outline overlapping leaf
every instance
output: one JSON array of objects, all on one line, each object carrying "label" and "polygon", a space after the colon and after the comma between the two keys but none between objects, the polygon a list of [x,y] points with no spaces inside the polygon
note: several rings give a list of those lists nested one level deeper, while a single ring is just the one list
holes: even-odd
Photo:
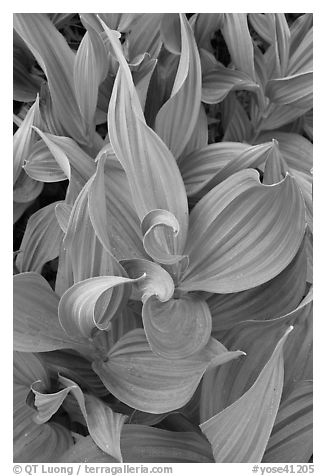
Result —
[{"label": "overlapping leaf", "polygon": [[[190,216],[189,239],[184,252],[189,255],[189,265],[178,288],[189,291],[196,290],[224,293],[241,291],[267,282],[283,270],[296,254],[302,241],[305,228],[305,213],[303,200],[300,191],[293,178],[289,174],[282,182],[269,186],[262,185],[259,181],[257,172],[252,170],[244,170],[233,175],[210,191],[193,209]],[[202,245],[203,241],[205,245],[204,250]]]},{"label": "overlapping leaf", "polygon": [[291,326],[278,342],[272,355],[266,364],[255,382],[249,390],[231,405],[202,423],[200,427],[210,442],[212,446],[215,461],[219,463],[225,462],[229,463],[242,462],[260,462],[264,454],[279,406],[283,384],[283,357],[282,350],[287,337],[292,328]]},{"label": "overlapping leaf", "polygon": [[163,413],[180,407],[187,402],[195,391],[203,374],[209,365],[220,365],[241,355],[242,351],[228,352],[222,344],[212,338],[203,350],[185,359],[171,360],[159,357],[151,351],[143,329],[137,329],[126,334],[110,349],[106,361],[96,361],[92,366],[110,392],[122,401],[133,408],[152,413]]}]

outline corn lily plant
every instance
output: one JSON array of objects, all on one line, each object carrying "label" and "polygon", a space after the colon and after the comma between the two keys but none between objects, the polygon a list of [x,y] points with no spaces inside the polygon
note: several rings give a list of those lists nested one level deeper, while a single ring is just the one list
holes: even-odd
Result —
[{"label": "corn lily plant", "polygon": [[[18,462],[297,462],[308,462],[312,453],[312,14],[303,14],[290,24],[283,13],[275,14],[98,14],[14,14],[14,98],[25,105],[14,119],[18,127],[14,137],[14,217],[17,223],[46,186],[61,182],[66,185],[64,197],[37,209],[29,219],[14,263],[14,459]],[[48,262],[57,264],[53,283],[43,277]],[[75,49],[68,43],[68,32],[77,23],[83,35],[74,33]],[[218,35],[221,40],[216,51],[212,39]]]}]

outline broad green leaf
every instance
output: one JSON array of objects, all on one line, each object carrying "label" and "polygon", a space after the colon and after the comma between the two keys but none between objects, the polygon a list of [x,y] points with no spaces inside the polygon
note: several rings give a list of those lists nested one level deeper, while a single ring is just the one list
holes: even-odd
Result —
[{"label": "broad green leaf", "polygon": [[45,263],[54,259],[59,255],[60,244],[63,238],[63,234],[59,226],[54,210],[56,206],[59,202],[54,202],[47,206],[40,209],[29,218],[20,248],[21,252],[18,256],[16,262],[19,272],[32,271],[41,272],[42,268]]},{"label": "broad green leaf", "polygon": [[[291,33],[291,45],[290,47],[291,55],[288,68],[287,75],[292,76],[300,73],[304,73],[312,70],[313,64],[313,39],[312,16],[310,17],[306,17],[302,23],[302,30],[296,34],[295,32]],[[310,28],[307,30],[308,25]],[[308,22],[305,25],[304,22]]]},{"label": "broad green leaf", "polygon": [[[59,320],[63,328],[68,335],[72,336],[76,335],[88,338],[91,337],[94,329],[107,330],[110,324],[110,321],[128,298],[130,290],[130,283],[136,280],[118,276],[100,276],[83,280],[75,284],[64,293],[60,300],[58,310]],[[119,287],[118,291],[114,292],[114,287]]]},{"label": "broad green leaf", "polygon": [[312,429],[313,423],[312,406],[313,404],[312,381],[301,381],[296,383],[295,387],[287,399],[281,403],[267,447],[262,460],[265,463],[273,463],[276,461],[282,463],[308,463],[313,452],[313,434]]},{"label": "broad green leaf", "polygon": [[294,75],[283,78],[272,79],[267,83],[265,92],[267,96],[274,103],[282,105],[289,105],[306,110],[311,108],[313,104],[312,102],[313,96],[313,75],[312,71]]},{"label": "broad green leaf", "polygon": [[245,463],[261,461],[267,445],[278,410],[283,386],[283,347],[289,333],[293,328],[289,327],[277,344],[272,355],[262,370],[257,379],[250,389],[231,405],[204,422],[199,426],[212,445],[215,462],[221,463],[225,462],[230,463],[241,462]]},{"label": "broad green leaf", "polygon": [[253,44],[249,31],[246,13],[225,13],[223,24],[221,30],[231,56],[233,62],[237,69],[247,74],[251,78],[255,80]]},{"label": "broad green leaf", "polygon": [[[191,137],[198,119],[201,97],[201,72],[200,59],[193,32],[184,14],[179,14],[181,41],[181,45],[180,58],[178,68],[170,97],[161,108],[156,116],[155,125],[155,131],[161,137],[176,159],[180,157]],[[162,21],[162,29],[167,22]]]},{"label": "broad green leaf", "polygon": [[271,280],[257,287],[237,293],[225,294],[215,294],[207,300],[212,316],[213,329],[214,337],[218,338],[237,323],[248,320],[264,320],[279,317],[295,309],[300,302],[304,293],[306,285],[306,248],[308,240],[306,238],[300,247],[299,251],[289,265],[279,274]]},{"label": "broad green leaf", "polygon": [[163,15],[162,13],[144,13],[139,15],[136,21],[130,24],[131,30],[127,38],[128,48],[128,56],[131,61],[135,59],[139,54],[148,53],[151,58],[157,58],[162,42],[160,35],[160,26]]},{"label": "broad green leaf", "polygon": [[33,203],[33,200],[32,200],[28,202],[13,202],[13,224],[15,224],[23,214],[28,207]]},{"label": "broad green leaf", "polygon": [[203,350],[186,359],[170,360],[159,357],[151,351],[143,329],[137,329],[127,333],[111,348],[105,361],[97,361],[93,363],[93,368],[110,392],[124,403],[136,409],[151,413],[162,413],[176,409],[188,402],[195,391],[206,369],[211,365],[220,365],[241,355],[240,351],[229,353],[222,344],[212,338]]},{"label": "broad green leaf", "polygon": [[[103,247],[96,234],[91,221],[88,203],[88,194],[94,178],[94,175],[85,185],[78,196],[70,213],[67,227],[67,231],[64,240],[64,246],[68,253],[72,269],[74,283],[90,278],[103,275],[119,274],[118,265],[112,256]],[[101,207],[101,203],[98,203],[98,207]]]},{"label": "broad green leaf", "polygon": [[270,103],[267,113],[265,116],[261,125],[261,131],[267,131],[274,130],[280,128],[285,125],[290,123],[299,117],[305,114],[311,108],[311,104],[308,103],[306,108],[301,107],[297,107],[291,104],[286,104],[282,105],[280,104]]},{"label": "broad green leaf", "polygon": [[14,327],[14,350],[22,352],[46,352],[59,349],[68,349],[87,350],[88,344],[81,339],[68,337],[61,326],[58,320],[58,308],[59,298],[53,291],[45,279],[40,275],[33,272],[17,274],[13,277],[13,286],[14,305],[13,309]]},{"label": "broad green leaf", "polygon": [[223,337],[223,341],[228,348],[233,349],[241,348],[247,353],[246,358],[239,360],[236,364],[229,363],[218,369],[212,369],[207,371],[203,379],[201,401],[200,406],[201,420],[206,420],[235,402],[247,391],[254,382],[263,366],[268,360],[280,336],[289,325],[293,325],[294,329],[288,339],[284,352],[284,380],[282,400],[286,399],[297,381],[312,378],[311,360],[312,354],[311,340],[312,334],[312,320],[311,313],[312,307],[311,292],[307,297],[291,312],[275,319],[260,321],[245,321],[237,324]]},{"label": "broad green leaf", "polygon": [[72,206],[67,204],[64,202],[59,202],[55,205],[54,209],[56,218],[60,227],[62,231],[66,234],[68,226],[69,220],[70,215],[72,210]]},{"label": "broad green leaf", "polygon": [[63,453],[60,458],[59,463],[89,463],[115,463],[118,461],[113,457],[101,450],[94,442],[91,436],[87,436],[85,437],[81,436],[70,449]]},{"label": "broad green leaf", "polygon": [[210,338],[212,327],[212,317],[208,306],[206,302],[202,300],[190,297],[175,299],[171,299],[165,303],[161,301],[154,296],[147,299],[144,303],[142,313],[144,328],[149,344],[153,352],[169,360],[191,358],[192,355],[202,350],[206,345]]},{"label": "broad green leaf", "polygon": [[303,199],[294,179],[288,174],[281,182],[268,186],[260,183],[258,173],[253,170],[245,170],[236,173],[211,190],[193,209],[190,216],[189,237],[184,252],[189,255],[189,265],[178,287],[185,291],[199,290],[211,292],[224,293],[238,292],[265,283],[281,272],[292,261],[300,246],[305,232],[305,213]]},{"label": "broad green leaf", "polygon": [[26,43],[47,77],[51,96],[56,115],[68,135],[81,144],[87,144],[88,139],[85,135],[85,125],[82,119],[74,90],[73,75],[75,56],[64,38],[45,14],[36,13],[30,14],[18,13],[14,15],[14,27],[16,31]]},{"label": "broad green leaf", "polygon": [[[243,106],[238,99],[235,93],[230,93],[226,98],[221,105],[222,111],[222,122],[224,125],[224,129],[223,142],[234,142],[243,143],[250,142],[253,132],[253,126]],[[257,89],[257,93],[261,90]]]},{"label": "broad green leaf", "polygon": [[[115,153],[125,170],[129,183],[134,206],[141,221],[148,212],[154,209],[164,209],[174,214],[180,225],[180,233],[176,236],[177,252],[181,252],[185,242],[188,223],[188,210],[186,194],[180,172],[173,156],[161,139],[146,125],[138,98],[132,80],[130,71],[121,52],[121,46],[113,32],[106,28],[105,30],[120,62],[120,67],[116,79],[110,102],[108,114],[108,123],[110,140]],[[147,180],[150,175],[151,180]]]},{"label": "broad green leaf", "polygon": [[180,168],[187,192],[187,196],[193,196],[198,192],[225,166],[232,160],[245,151],[250,150],[250,145],[243,144],[238,142],[218,142],[220,143],[210,144],[183,157],[180,163]]},{"label": "broad green leaf", "polygon": [[204,75],[203,80],[202,93],[201,100],[207,104],[217,104],[224,100],[231,90],[248,90],[254,92],[259,88],[259,85],[244,72],[222,67],[218,68],[210,71]]},{"label": "broad green leaf", "polygon": [[13,419],[13,461],[16,463],[42,462],[47,463],[51,462],[56,463],[64,452],[68,450],[73,444],[73,439],[70,431],[58,424],[52,423],[41,425],[36,424],[33,420],[35,412],[26,402],[30,389],[30,385],[37,379],[41,379],[45,382],[48,382],[46,372],[42,364],[35,354],[14,352],[14,374],[13,407],[14,412]]}]

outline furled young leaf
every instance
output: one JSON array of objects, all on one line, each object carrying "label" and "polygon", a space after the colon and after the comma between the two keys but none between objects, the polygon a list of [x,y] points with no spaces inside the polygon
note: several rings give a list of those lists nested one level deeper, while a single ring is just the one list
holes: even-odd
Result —
[{"label": "furled young leaf", "polygon": [[40,182],[36,181],[32,179],[26,174],[24,170],[22,170],[15,183],[13,191],[13,196],[14,202],[19,203],[25,203],[34,201],[40,194],[42,192],[44,184]]},{"label": "furled young leaf", "polygon": [[[130,291],[130,283],[144,278],[139,276],[136,280],[118,276],[100,276],[83,280],[75,284],[64,293],[59,303],[58,313],[60,322],[66,333],[71,336],[77,335],[87,338],[91,336],[94,329],[107,330],[110,324],[110,321],[128,298]],[[114,292],[114,287],[119,287],[118,292]]]},{"label": "furled young leaf", "polygon": [[68,226],[69,220],[70,215],[72,210],[72,206],[67,204],[64,202],[59,202],[55,205],[54,209],[56,218],[60,227],[62,231],[66,234]]},{"label": "furled young leaf", "polygon": [[273,146],[267,158],[265,163],[264,172],[263,183],[267,185],[271,185],[279,182],[285,178],[287,172],[289,172],[289,169],[280,151],[278,143],[275,139],[272,139]]},{"label": "furled young leaf", "polygon": [[255,30],[263,40],[265,40],[267,43],[272,44],[273,40],[272,23],[272,19],[270,15],[261,13],[249,13],[248,16],[251,24]]},{"label": "furled young leaf", "polygon": [[312,442],[313,438],[312,429],[313,423],[312,406],[313,402],[312,381],[298,381],[293,390],[287,399],[281,403],[267,447],[262,460],[265,463],[271,463],[275,462],[286,463],[308,463],[313,452]]},{"label": "furled young leaf", "polygon": [[283,346],[292,327],[289,327],[277,344],[272,355],[254,383],[250,389],[231,405],[202,423],[200,427],[212,446],[215,461],[219,463],[252,462],[260,462],[264,454],[279,406],[283,384]]},{"label": "furled young leaf", "polygon": [[128,405],[136,409],[152,413],[162,413],[176,409],[187,403],[195,391],[203,374],[209,365],[220,365],[241,355],[240,351],[229,353],[222,344],[211,338],[206,347],[201,351],[186,359],[170,360],[158,356],[151,351],[143,329],[137,329],[126,334],[110,349],[106,361],[97,361],[92,365],[95,371],[112,394]]},{"label": "furled young leaf", "polygon": [[13,459],[15,463],[26,463],[33,462],[56,463],[64,452],[68,450],[73,444],[73,439],[70,431],[58,424],[53,422],[42,425],[37,424],[32,420],[36,412],[26,404],[26,400],[30,390],[30,385],[37,379],[42,379],[44,383],[48,381],[46,372],[40,361],[35,354],[14,352],[14,374],[13,407],[14,412],[13,419]]},{"label": "furled young leaf", "polygon": [[16,274],[13,279],[14,306],[13,310],[14,324],[14,350],[22,352],[44,352],[60,349],[75,348],[78,350],[87,349],[88,344],[81,339],[68,337],[60,325],[58,318],[58,308],[59,298],[52,290],[46,280],[40,275],[33,272]]},{"label": "furled young leaf", "polygon": [[54,259],[59,255],[59,250],[63,235],[56,218],[54,210],[56,205],[61,202],[55,202],[39,210],[31,216],[27,224],[23,239],[20,247],[21,253],[17,256],[16,264],[20,273],[27,271],[41,272],[42,268],[45,263]]},{"label": "furled young leaf", "polygon": [[208,51],[212,51],[213,50],[211,42],[215,32],[220,29],[223,23],[223,13],[196,13],[190,18],[189,22],[193,28],[197,45],[199,48],[203,48]]},{"label": "furled young leaf", "polygon": [[171,299],[166,302],[162,302],[154,296],[147,299],[144,303],[142,313],[145,332],[152,351],[160,356],[170,360],[179,359],[185,359],[202,350],[208,342],[211,334],[212,324],[212,320],[209,308],[206,302],[201,300],[189,297],[177,299]]},{"label": "furled young leaf", "polygon": [[189,237],[184,253],[189,255],[189,266],[182,278],[179,288],[186,291],[199,290],[223,293],[238,292],[267,282],[281,272],[293,258],[298,250],[303,238],[305,227],[305,213],[303,200],[300,191],[293,178],[289,175],[282,181],[275,185],[267,186],[260,184],[257,171],[245,170],[234,174],[210,191],[193,209],[190,216]]},{"label": "furled young leaf", "polygon": [[[168,147],[176,159],[180,157],[192,135],[196,124],[199,112],[201,97],[201,71],[199,55],[193,32],[184,14],[179,14],[180,30],[181,37],[176,39],[177,47],[181,43],[179,63],[170,98],[165,103],[158,112],[155,122],[155,130]],[[170,24],[172,15],[176,17],[176,14],[168,14],[167,20],[162,22],[162,30],[163,38],[168,35],[164,35],[164,27]],[[173,28],[177,20],[174,18],[172,21]],[[177,35],[178,29],[173,29]]]},{"label": "furled young leaf", "polygon": [[288,66],[289,59],[290,39],[290,30],[284,13],[277,13],[273,14],[269,14],[271,17],[271,22],[273,25],[273,42],[272,46],[274,50],[273,52],[275,56],[275,68],[273,73],[273,77],[284,77],[286,73]]},{"label": "furled young leaf", "polygon": [[14,28],[28,46],[46,75],[56,115],[68,135],[81,144],[87,144],[87,138],[85,135],[85,126],[80,113],[74,90],[73,76],[73,72],[75,56],[64,38],[45,14],[35,13],[30,14],[22,13],[18,13],[14,15]]},{"label": "furled young leaf", "polygon": [[35,396],[34,404],[38,411],[35,421],[39,423],[43,423],[49,420],[62,404],[68,393],[72,393],[76,399],[79,405],[88,427],[91,436],[95,442],[101,449],[121,462],[122,460],[120,445],[120,435],[122,427],[127,416],[113,412],[109,406],[105,404],[99,399],[89,394],[84,394],[78,385],[73,381],[67,378],[60,376],[59,381],[64,388],[56,393],[45,393],[37,391],[33,385],[32,390]]}]

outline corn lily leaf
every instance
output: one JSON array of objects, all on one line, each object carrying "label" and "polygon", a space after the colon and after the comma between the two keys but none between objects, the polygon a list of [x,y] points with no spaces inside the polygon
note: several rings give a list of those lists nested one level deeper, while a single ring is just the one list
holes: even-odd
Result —
[{"label": "corn lily leaf", "polygon": [[264,463],[268,463],[277,461],[281,463],[290,463],[294,462],[298,463],[307,463],[312,455],[313,451],[312,443],[313,439],[312,429],[313,423],[312,406],[313,402],[312,381],[299,381],[287,399],[281,403],[267,447],[262,460]]},{"label": "corn lily leaf", "polygon": [[206,50],[212,52],[213,50],[211,42],[215,32],[220,29],[223,23],[223,19],[224,15],[221,13],[199,13],[192,16],[189,21],[194,31],[195,36],[198,47]]},{"label": "corn lily leaf", "polygon": [[13,224],[15,224],[23,214],[28,207],[33,203],[33,200],[32,200],[28,202],[13,202]]},{"label": "corn lily leaf", "polygon": [[88,194],[94,178],[94,175],[85,185],[78,196],[71,211],[64,240],[64,245],[69,255],[73,276],[74,283],[93,277],[105,275],[119,274],[119,266],[110,253],[104,249],[96,234],[91,221],[88,203]]},{"label": "corn lily leaf", "polygon": [[193,133],[184,150],[181,157],[179,164],[181,163],[182,157],[187,156],[193,152],[202,149],[208,145],[208,122],[204,106],[201,104],[196,124]]},{"label": "corn lily leaf", "polygon": [[[293,178],[289,175],[281,182],[270,186],[262,185],[259,181],[258,172],[251,170],[245,170],[234,174],[210,191],[193,209],[190,216],[189,238],[184,252],[189,255],[189,265],[178,287],[186,291],[198,290],[221,293],[238,292],[267,282],[278,274],[291,262],[298,250],[302,241],[305,229],[305,216],[304,203],[300,191]],[[258,211],[256,203],[260,203]],[[205,243],[204,250],[201,243]]]},{"label": "corn lily leaf", "polygon": [[313,39],[312,16],[307,15],[302,19],[300,27],[296,29],[298,31],[291,31],[291,41],[290,48],[291,56],[289,62],[287,74],[290,76],[309,71],[311,71],[313,66]]},{"label": "corn lily leaf", "polygon": [[306,248],[308,240],[307,237],[301,245],[297,254],[287,267],[273,279],[257,287],[239,293],[223,294],[215,294],[207,300],[212,316],[212,322],[214,337],[218,338],[239,322],[249,320],[262,320],[280,317],[296,308],[300,302],[304,293],[306,285]]},{"label": "corn lily leaf", "polygon": [[58,318],[58,308],[59,298],[53,291],[45,279],[39,274],[31,272],[14,275],[13,280],[14,306],[13,310],[14,322],[14,350],[22,352],[46,352],[59,349],[69,349],[84,350],[88,348],[87,342],[77,338],[69,338],[60,325]]},{"label": "corn lily leaf", "polygon": [[113,412],[109,406],[103,403],[100,399],[89,394],[84,394],[78,385],[73,381],[60,375],[59,382],[65,387],[57,393],[44,393],[40,392],[35,388],[35,384],[31,387],[35,397],[34,404],[38,411],[35,421],[39,423],[43,423],[49,420],[62,404],[68,393],[71,392],[76,399],[87,424],[90,435],[95,442],[101,449],[121,462],[122,460],[120,445],[120,435],[122,427],[127,416]]},{"label": "corn lily leaf", "polygon": [[225,13],[223,24],[221,30],[229,51],[233,62],[237,69],[247,74],[250,78],[255,79],[254,62],[253,43],[249,31],[247,19],[247,14],[243,13]]},{"label": "corn lily leaf", "polygon": [[[64,293],[60,300],[58,311],[60,323],[67,334],[71,336],[76,335],[82,336],[87,338],[91,337],[94,329],[104,330],[108,329],[111,320],[128,298],[130,291],[128,284],[138,280],[117,276],[98,276],[81,281],[75,284]],[[119,287],[115,293],[113,289]]]},{"label": "corn lily leaf", "polygon": [[[162,302],[168,301],[173,295],[175,287],[174,288],[174,283],[169,273],[163,268],[157,264],[147,260],[141,259],[134,259],[130,260],[121,260],[120,263],[126,271],[128,275],[131,279],[137,280],[133,283],[132,299],[146,301],[151,296],[155,296]],[[141,280],[137,281],[138,276],[144,276]]]},{"label": "corn lily leaf", "polygon": [[289,168],[286,163],[280,151],[278,143],[275,139],[272,139],[273,146],[265,162],[264,172],[263,183],[267,185],[271,185],[279,182],[285,177],[287,172],[289,172]]},{"label": "corn lily leaf", "polygon": [[54,158],[52,154],[47,146],[44,141],[40,140],[34,144],[28,157],[23,167],[28,176],[35,180],[47,183],[62,181],[68,179],[65,173]]},{"label": "corn lily leaf", "polygon": [[284,77],[286,73],[288,66],[289,59],[290,41],[290,30],[284,13],[277,13],[273,14],[268,14],[271,18],[271,22],[273,26],[273,42],[272,44],[275,61],[275,65],[273,73],[273,77]]},{"label": "corn lily leaf", "polygon": [[[181,40],[176,42],[181,44],[180,58],[178,68],[170,97],[161,108],[156,116],[155,125],[155,130],[169,148],[175,158],[180,157],[191,137],[198,119],[201,97],[201,74],[200,59],[193,32],[184,14],[179,14]],[[168,22],[163,20],[162,25],[164,39],[164,27]],[[169,14],[167,18],[170,20],[171,15],[177,16],[174,14]]]},{"label": "corn lily leaf", "polygon": [[203,79],[202,94],[201,98],[204,103],[209,104],[217,104],[224,100],[231,90],[247,90],[255,92],[260,86],[244,72],[222,67],[218,68],[210,71],[204,75]]},{"label": "corn lily leaf", "polygon": [[[131,22],[131,30],[127,38],[128,48],[128,56],[131,62],[139,55],[147,52],[151,58],[157,58],[162,42],[160,34],[160,26],[163,15],[162,13],[143,13],[137,18],[137,22],[133,25]],[[110,27],[115,29],[114,27]]]},{"label": "corn lily leaf", "polygon": [[15,203],[21,203],[32,202],[39,196],[43,189],[44,184],[40,182],[36,181],[32,179],[26,174],[24,170],[22,170],[16,181],[13,191],[13,197]]},{"label": "corn lily leaf", "polygon": [[[89,393],[90,393],[100,398],[108,396],[108,392],[99,378],[91,368],[91,361],[81,355],[77,355],[75,351],[67,349],[49,352],[45,352],[37,353],[46,367],[48,376],[54,381],[56,381],[59,374],[72,380],[78,385]],[[45,383],[43,379],[39,376],[32,381],[40,380]]]},{"label": "corn lily leaf", "polygon": [[20,175],[22,167],[30,152],[31,147],[33,143],[33,135],[35,135],[31,127],[34,123],[37,118],[35,118],[35,111],[37,116],[37,111],[39,107],[39,96],[37,96],[36,100],[30,108],[27,113],[19,128],[14,135],[13,140],[13,185],[17,180],[19,175]]},{"label": "corn lily leaf", "polygon": [[306,110],[312,108],[313,88],[313,73],[312,71],[290,76],[284,78],[279,78],[268,81],[265,91],[266,94],[273,103],[284,105],[289,105]]},{"label": "corn lily leaf", "polygon": [[55,114],[64,128],[67,134],[81,144],[87,143],[87,139],[85,135],[85,125],[81,116],[75,93],[73,79],[73,72],[75,57],[74,53],[69,47],[64,38],[46,15],[37,13],[31,14],[22,14],[14,14],[14,27],[16,31],[26,43],[40,65],[47,77],[51,96],[52,97]]},{"label": "corn lily leaf", "polygon": [[307,235],[306,253],[307,259],[307,272],[306,281],[309,283],[313,283],[313,235],[311,231],[308,226]]},{"label": "corn lily leaf", "polygon": [[42,364],[35,354],[14,352],[14,374],[13,407],[14,412],[13,421],[13,435],[14,439],[13,452],[13,459],[15,463],[26,463],[38,461],[46,463],[58,461],[61,455],[73,445],[73,439],[71,433],[67,429],[60,425],[55,423],[48,423],[43,425],[39,425],[34,422],[33,418],[35,411],[25,403],[28,396],[31,384],[37,379],[42,378],[45,383],[47,380],[47,374]]},{"label": "corn lily leaf", "polygon": [[98,157],[96,174],[89,188],[88,199],[89,212],[90,218],[96,234],[104,249],[118,260],[136,258],[146,258],[148,257],[143,247],[140,222],[133,206],[129,185],[125,172],[117,161],[111,147],[107,150],[105,147],[100,153]]},{"label": "corn lily leaf", "polygon": [[237,142],[218,142],[220,143],[210,144],[183,157],[180,163],[180,168],[188,196],[192,196],[196,194],[208,184],[212,178],[230,162],[245,151],[250,150],[250,146],[248,145]]},{"label": "corn lily leaf", "polygon": [[212,327],[212,317],[208,306],[205,301],[189,297],[177,299],[171,299],[166,302],[162,302],[154,296],[147,299],[144,303],[142,313],[144,328],[151,350],[156,354],[169,360],[180,359],[186,359],[199,352],[205,347],[210,338]]},{"label": "corn lily leaf", "polygon": [[[178,221],[180,226],[180,233],[175,237],[177,253],[181,252],[185,242],[188,223],[188,209],[186,195],[181,175],[174,158],[162,140],[146,125],[138,98],[132,80],[130,71],[121,51],[121,46],[115,35],[106,27],[106,32],[120,64],[110,102],[108,114],[108,123],[110,140],[116,156],[125,169],[129,184],[134,205],[140,220],[144,218],[148,212],[154,209],[163,209],[172,213]],[[148,181],[149,174],[152,179]]]},{"label": "corn lily leaf", "polygon": [[276,343],[281,335],[289,325],[293,325],[294,329],[287,341],[287,345],[284,351],[285,372],[282,399],[286,399],[297,381],[311,378],[311,358],[312,354],[311,341],[312,319],[311,314],[312,306],[310,292],[305,299],[293,310],[287,314],[277,318],[263,321],[245,321],[236,325],[223,337],[223,341],[228,348],[233,349],[241,347],[247,354],[246,359],[238,361],[237,365],[230,363],[218,369],[212,369],[206,372],[203,380],[200,406],[201,420],[206,420],[235,402],[247,391],[254,382],[263,366],[269,358]]},{"label": "corn lily leaf", "polygon": [[[213,462],[213,459],[210,446],[206,439],[194,432],[178,432],[170,431],[141,424],[129,424],[123,426],[121,437],[121,449],[124,462],[129,462],[154,463],[158,461],[162,463],[192,463],[196,462],[207,463]],[[97,463],[101,462],[105,463],[117,461],[112,459],[99,448],[90,437],[84,437],[62,455],[60,462],[70,463],[77,462]]]},{"label": "corn lily leaf", "polygon": [[248,17],[251,24],[255,30],[263,40],[270,44],[273,42],[272,19],[271,15],[259,13],[248,13]]},{"label": "corn lily leaf", "polygon": [[[174,215],[166,210],[160,210],[156,209],[149,212],[142,221],[141,226],[143,237],[143,244],[145,252],[156,262],[168,265],[174,264],[187,258],[183,255],[179,255],[176,246],[176,240],[174,239],[180,232],[180,228],[179,223]],[[163,233],[164,239],[162,241],[162,231]]]},{"label": "corn lily leaf", "polygon": [[43,140],[49,149],[57,163],[64,173],[67,179],[70,181],[67,199],[68,203],[73,203],[80,191],[87,181],[95,172],[96,167],[93,159],[79,147],[73,139],[66,137],[58,136],[51,134],[45,133],[36,128],[34,128]]},{"label": "corn lily leaf", "polygon": [[[250,142],[253,131],[253,127],[244,108],[234,93],[231,92],[226,98],[221,105],[222,111],[222,121],[225,125],[224,131],[223,142]],[[256,89],[257,95],[261,90]]]},{"label": "corn lily leaf", "polygon": [[239,351],[229,353],[222,344],[212,338],[203,350],[186,359],[170,360],[160,357],[152,352],[143,329],[137,329],[126,334],[110,349],[106,361],[97,361],[93,362],[93,368],[110,392],[124,403],[136,409],[151,413],[162,413],[176,409],[187,403],[195,391],[205,370],[211,365],[220,365],[243,354]]},{"label": "corn lily leaf", "polygon": [[57,203],[54,208],[55,215],[58,223],[62,231],[66,234],[68,226],[69,220],[70,215],[72,210],[72,206],[67,204],[64,202],[57,202]]},{"label": "corn lily leaf", "polygon": [[312,104],[308,103],[306,108],[300,107],[290,104],[281,104],[271,103],[268,110],[268,113],[263,121],[261,126],[261,130],[266,131],[274,130],[280,128],[285,125],[290,123],[296,119],[303,115],[311,109],[311,105]]},{"label": "corn lily leaf", "polygon": [[63,235],[56,218],[54,210],[58,202],[54,202],[33,214],[28,221],[22,242],[20,246],[21,253],[19,253],[16,262],[19,272],[32,271],[41,272],[43,265],[47,262],[55,258],[59,255],[59,250]]},{"label": "corn lily leaf", "polygon": [[56,278],[55,287],[55,291],[58,296],[61,297],[67,289],[71,287],[74,283],[74,279],[71,261],[69,254],[65,249],[62,242],[60,248],[59,253],[57,273]]},{"label": "corn lily leaf", "polygon": [[212,446],[215,461],[219,463],[225,462],[229,463],[242,462],[260,462],[264,454],[279,406],[283,384],[283,346],[292,327],[289,327],[277,344],[272,355],[266,364],[255,382],[249,390],[231,405],[202,423],[200,427]]}]

